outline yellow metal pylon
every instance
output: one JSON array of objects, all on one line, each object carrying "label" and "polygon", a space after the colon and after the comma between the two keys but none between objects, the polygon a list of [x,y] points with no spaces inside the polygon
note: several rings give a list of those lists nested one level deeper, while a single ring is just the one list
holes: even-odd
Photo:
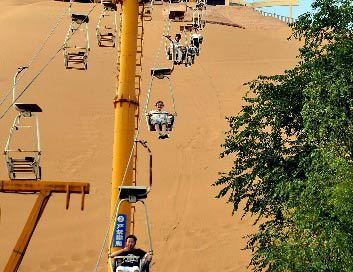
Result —
[{"label": "yellow metal pylon", "polygon": [[[139,5],[138,0],[124,0],[122,6],[122,17],[119,58],[118,63],[119,68],[118,87],[116,95],[114,99],[115,114],[114,133],[113,160],[112,183],[111,208],[111,217],[115,211],[116,204],[119,200],[119,187],[124,180],[124,186],[131,186],[133,178],[133,162],[130,157],[134,143],[135,127],[135,117],[138,106],[138,102],[135,90],[136,63],[137,51],[138,27]],[[119,213],[126,215],[126,234],[130,234],[131,214],[131,204],[125,201],[121,206]],[[110,240],[112,239],[114,224],[110,227]],[[117,251],[120,247],[113,247],[111,251]]]}]

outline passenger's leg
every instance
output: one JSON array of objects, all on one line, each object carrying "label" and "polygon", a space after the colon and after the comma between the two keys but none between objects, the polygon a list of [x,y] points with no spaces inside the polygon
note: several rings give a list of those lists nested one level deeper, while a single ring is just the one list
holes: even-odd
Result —
[{"label": "passenger's leg", "polygon": [[154,125],[155,128],[158,133],[161,134],[160,127],[158,123]]},{"label": "passenger's leg", "polygon": [[168,134],[167,133],[167,129],[166,124],[162,124],[161,126],[162,128],[161,137],[162,139],[169,138]]},{"label": "passenger's leg", "polygon": [[182,52],[180,48],[177,48],[176,53],[177,51],[176,57],[177,57],[176,61],[179,63],[183,62],[182,61]]},{"label": "passenger's leg", "polygon": [[[162,130],[161,132],[161,127],[160,126],[162,125],[158,124],[155,124],[155,128],[158,133],[158,138],[160,139],[164,138],[164,134]],[[162,127],[163,129],[163,126]]]},{"label": "passenger's leg", "polygon": [[138,266],[133,266],[132,268],[131,266],[129,272],[140,272],[140,270]]},{"label": "passenger's leg", "polygon": [[162,124],[162,134],[167,134],[167,131],[166,124]]},{"label": "passenger's leg", "polygon": [[130,267],[119,266],[116,268],[116,272],[127,272],[130,270],[126,270]]}]

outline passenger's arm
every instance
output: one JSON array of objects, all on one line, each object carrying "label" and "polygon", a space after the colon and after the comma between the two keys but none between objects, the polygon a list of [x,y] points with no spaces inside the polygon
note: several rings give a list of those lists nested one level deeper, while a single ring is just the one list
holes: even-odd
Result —
[{"label": "passenger's arm", "polygon": [[149,252],[145,254],[144,258],[145,258],[147,262],[151,262],[152,260],[152,252]]},{"label": "passenger's arm", "polygon": [[122,253],[126,251],[128,251],[128,250],[126,247],[110,254],[110,257],[113,257],[118,256]]}]

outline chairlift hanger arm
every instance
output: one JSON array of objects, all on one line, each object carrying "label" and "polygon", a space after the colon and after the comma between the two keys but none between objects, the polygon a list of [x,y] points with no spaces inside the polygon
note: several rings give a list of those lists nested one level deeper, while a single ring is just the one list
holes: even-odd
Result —
[{"label": "chairlift hanger arm", "polygon": [[151,148],[150,150],[149,146],[148,148],[147,141],[143,140],[137,140],[136,143],[140,143],[147,151],[149,155],[149,162],[150,166],[149,177],[149,185],[147,189],[147,193],[149,193],[152,187],[153,176],[152,173],[153,168],[152,165],[153,161]]}]

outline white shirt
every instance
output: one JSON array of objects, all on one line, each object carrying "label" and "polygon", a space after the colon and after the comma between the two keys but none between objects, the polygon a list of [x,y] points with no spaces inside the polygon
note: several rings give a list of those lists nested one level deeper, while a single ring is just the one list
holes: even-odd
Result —
[{"label": "white shirt", "polygon": [[170,44],[169,48],[170,48],[172,51],[173,47],[177,48],[181,46],[181,45],[180,41],[176,41],[174,38]]}]

